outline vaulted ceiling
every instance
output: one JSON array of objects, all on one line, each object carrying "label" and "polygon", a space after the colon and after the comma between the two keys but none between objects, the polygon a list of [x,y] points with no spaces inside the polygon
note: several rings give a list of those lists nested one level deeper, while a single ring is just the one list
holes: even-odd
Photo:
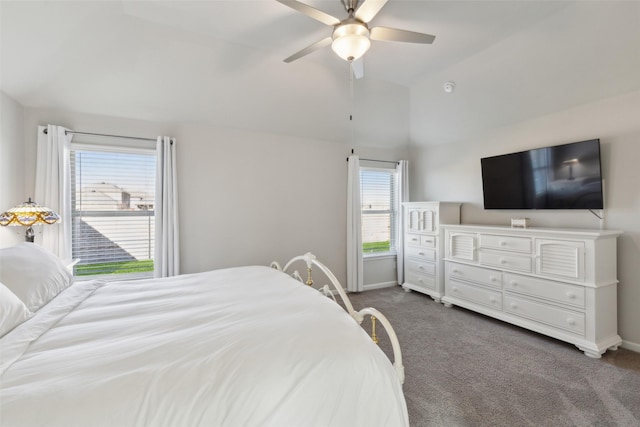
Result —
[{"label": "vaulted ceiling", "polygon": [[[530,111],[524,108],[526,114],[537,114],[640,87],[640,24],[639,2],[606,2],[586,9],[576,2],[547,1],[389,1],[371,24],[405,29],[437,35],[432,46],[374,41],[365,58],[365,78],[351,82],[348,65],[327,47],[287,65],[282,59],[329,34],[332,29],[273,0],[127,1],[1,1],[1,90],[26,107],[53,108],[86,113],[165,122],[210,124],[305,136],[332,141],[344,140],[355,125],[360,138],[373,144],[397,144],[464,137],[437,127],[443,121],[449,126],[461,117],[473,127],[474,109],[480,108],[482,99],[496,98],[494,85],[503,84],[497,94],[508,97],[524,87],[523,96],[539,95],[553,100]],[[339,0],[305,0],[307,4],[341,18],[346,14]],[[456,79],[457,91],[446,99],[441,83]],[[555,91],[569,90],[572,99],[559,103]],[[500,123],[500,119],[482,111],[483,123]],[[539,62],[567,58],[557,63],[546,64]],[[530,75],[523,75],[522,65],[529,67]],[[452,99],[456,99],[457,111],[451,111]],[[347,119],[355,112],[356,125]],[[503,115],[513,108],[498,108]],[[598,91],[588,89],[596,83]]]}]

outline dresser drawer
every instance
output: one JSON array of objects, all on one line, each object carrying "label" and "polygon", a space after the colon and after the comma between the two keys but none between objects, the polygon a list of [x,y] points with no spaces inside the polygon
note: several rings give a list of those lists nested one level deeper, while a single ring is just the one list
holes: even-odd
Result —
[{"label": "dresser drawer", "polygon": [[506,273],[504,275],[504,289],[510,291],[547,299],[556,302],[573,305],[581,308],[585,308],[585,291],[583,287],[557,282],[518,275]]},{"label": "dresser drawer", "polygon": [[501,290],[502,280],[502,272],[484,268],[462,264],[448,263],[447,268],[449,273],[449,277],[461,279],[469,281],[478,282]]},{"label": "dresser drawer", "polygon": [[479,245],[481,248],[485,248],[505,250],[530,254],[532,253],[532,242],[531,238],[525,237],[520,237],[486,234],[481,234],[479,238]]},{"label": "dresser drawer", "polygon": [[406,268],[422,274],[435,275],[436,271],[436,265],[435,263],[416,261],[418,260],[408,258],[406,261]]},{"label": "dresser drawer", "polygon": [[436,246],[436,241],[437,237],[432,235],[422,235],[424,236],[419,236],[421,237],[420,242],[421,246],[431,248],[435,248]]},{"label": "dresser drawer", "polygon": [[499,292],[480,287],[475,286],[462,283],[455,280],[451,280],[446,283],[446,294],[452,297],[464,300],[495,309],[496,310],[502,310],[502,294]]},{"label": "dresser drawer", "polygon": [[406,236],[406,242],[408,246],[420,246],[421,244],[421,238],[422,236],[418,234],[412,234],[408,233]]},{"label": "dresser drawer", "polygon": [[406,255],[410,257],[414,257],[419,258],[422,260],[431,261],[435,261],[436,257],[436,253],[434,249],[425,248],[419,247],[408,247],[406,251]]},{"label": "dresser drawer", "polygon": [[531,257],[516,255],[505,252],[479,251],[478,257],[480,264],[497,267],[503,269],[507,269],[528,272],[532,272],[532,261]]},{"label": "dresser drawer", "polygon": [[584,336],[585,330],[585,314],[523,299],[509,295],[505,295],[504,300],[505,312],[527,318],[561,329]]},{"label": "dresser drawer", "polygon": [[405,275],[405,281],[409,283],[420,287],[425,289],[432,290],[436,291],[436,281],[435,276],[431,276],[417,273],[412,271],[408,271]]}]

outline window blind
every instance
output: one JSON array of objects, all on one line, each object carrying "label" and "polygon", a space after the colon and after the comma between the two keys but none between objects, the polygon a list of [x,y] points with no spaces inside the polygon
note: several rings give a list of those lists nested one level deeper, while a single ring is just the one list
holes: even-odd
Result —
[{"label": "window blind", "polygon": [[360,168],[361,193],[362,229],[363,253],[367,254],[376,253],[395,252],[396,247],[397,225],[396,199],[397,195],[396,174],[395,169],[370,168]]},{"label": "window blind", "polygon": [[154,237],[154,212],[156,157],[154,150],[137,150],[114,148],[81,148],[72,146],[71,157],[72,239],[72,251],[74,259],[80,259],[73,270],[76,276],[92,276],[115,275],[119,278],[140,277],[151,277],[153,273]]}]

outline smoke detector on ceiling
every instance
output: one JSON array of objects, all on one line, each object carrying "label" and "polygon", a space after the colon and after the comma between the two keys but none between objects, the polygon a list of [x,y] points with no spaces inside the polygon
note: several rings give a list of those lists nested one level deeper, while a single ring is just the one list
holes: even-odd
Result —
[{"label": "smoke detector on ceiling", "polygon": [[452,93],[455,89],[455,83],[451,81],[448,81],[443,84],[443,88],[446,93]]}]

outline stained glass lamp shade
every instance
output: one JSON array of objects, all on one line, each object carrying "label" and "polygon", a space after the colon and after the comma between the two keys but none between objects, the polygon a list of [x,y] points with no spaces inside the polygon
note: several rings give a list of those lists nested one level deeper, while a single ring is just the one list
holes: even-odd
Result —
[{"label": "stained glass lamp shade", "polygon": [[28,227],[26,231],[25,240],[33,243],[35,234],[32,228],[33,224],[54,224],[60,220],[59,215],[49,208],[41,206],[34,202],[29,197],[28,201],[9,210],[0,214],[0,226],[24,226]]}]

